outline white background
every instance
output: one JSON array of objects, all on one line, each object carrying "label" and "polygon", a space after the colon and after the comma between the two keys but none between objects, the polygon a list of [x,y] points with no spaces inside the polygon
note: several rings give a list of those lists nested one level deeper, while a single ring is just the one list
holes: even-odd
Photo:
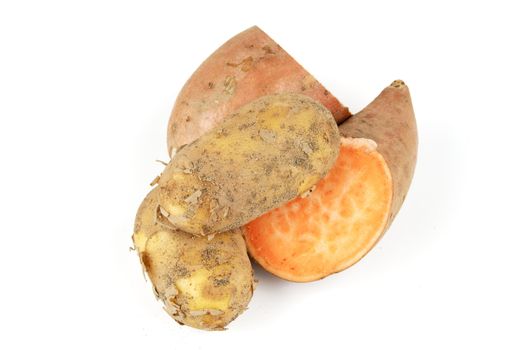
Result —
[{"label": "white background", "polygon": [[[525,349],[525,271],[524,108],[524,12],[516,2],[403,1],[315,2],[268,1],[229,3],[225,1],[191,1],[126,1],[1,1],[0,6],[0,205],[1,229],[0,348],[64,349],[99,348],[128,349],[445,349],[456,348]],[[397,219],[380,244],[355,267],[318,282],[303,285],[282,281],[256,268],[260,283],[247,312],[234,321],[226,332],[205,332],[178,326],[160,307],[144,278],[135,253],[128,251],[135,212],[153,178],[163,169],[156,159],[167,160],[165,133],[168,119],[177,92],[199,63],[227,39],[257,23],[356,113],[394,79],[404,79],[411,89],[420,135],[419,158],[413,185]]]}]

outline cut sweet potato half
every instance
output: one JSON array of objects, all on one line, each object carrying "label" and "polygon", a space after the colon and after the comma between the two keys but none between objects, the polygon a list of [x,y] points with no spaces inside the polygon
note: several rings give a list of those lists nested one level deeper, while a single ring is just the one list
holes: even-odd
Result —
[{"label": "cut sweet potato half", "polygon": [[323,104],[332,114],[339,124],[350,116],[350,112],[326,89],[296,61],[262,30],[255,26],[230,39],[204,61],[188,80],[177,97],[168,126],[168,149],[170,156],[183,145],[190,143],[211,129],[238,108],[260,97],[271,94],[288,92],[304,94]]},{"label": "cut sweet potato half", "polygon": [[389,170],[383,158],[375,149],[375,143],[365,139],[343,139],[338,160],[328,175],[320,181],[309,197],[295,199],[283,207],[274,210],[262,216],[245,226],[245,233],[250,254],[268,271],[282,278],[293,281],[309,281],[316,280],[348,267],[361,258],[375,243],[381,235],[387,220],[392,198],[392,185]]},{"label": "cut sweet potato half", "polygon": [[265,214],[246,225],[244,231],[249,253],[260,265],[273,274],[291,281],[304,282],[316,280],[345,269],[357,262],[376,244],[389,226],[397,213],[406,194],[413,175],[417,150],[417,137],[415,121],[408,88],[402,81],[396,81],[389,86],[368,106],[341,126],[340,131],[343,136],[340,153],[335,165],[326,177],[320,181],[308,197],[295,199],[283,206]]}]

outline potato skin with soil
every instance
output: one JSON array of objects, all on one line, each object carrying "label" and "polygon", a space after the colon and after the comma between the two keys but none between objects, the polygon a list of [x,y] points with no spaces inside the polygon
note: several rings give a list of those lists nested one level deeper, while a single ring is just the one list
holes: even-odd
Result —
[{"label": "potato skin with soil", "polygon": [[350,112],[325,88],[281,47],[258,27],[254,26],[238,34],[224,44],[205,60],[189,79],[181,90],[173,107],[167,133],[169,154],[186,144],[190,143],[220,123],[226,117],[245,104],[266,95],[287,92],[304,94],[323,104],[332,114],[338,123],[342,122],[350,116]]},{"label": "potato skin with soil", "polygon": [[152,283],[156,295],[164,304],[166,312],[179,323],[200,329],[213,330],[221,330],[241,313],[245,310],[252,296],[254,283],[251,266],[240,230],[230,231],[216,235],[211,241],[206,237],[196,237],[190,234],[174,230],[164,223],[163,218],[158,212],[156,187],[143,201],[136,216],[133,240],[144,269]]},{"label": "potato skin with soil", "polygon": [[296,94],[279,94],[266,96],[244,106],[213,130],[179,151],[170,161],[159,180],[159,203],[162,213],[177,229],[197,235],[206,235],[237,228],[268,211],[279,206],[311,189],[329,170],[338,156],[340,139],[336,123],[331,114],[325,107],[308,97]]}]

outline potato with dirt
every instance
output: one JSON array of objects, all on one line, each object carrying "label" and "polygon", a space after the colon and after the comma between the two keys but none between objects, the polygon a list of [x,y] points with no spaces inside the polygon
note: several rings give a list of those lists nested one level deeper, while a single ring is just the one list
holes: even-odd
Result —
[{"label": "potato with dirt", "polygon": [[254,286],[253,273],[241,232],[237,229],[216,235],[211,241],[206,237],[196,237],[190,234],[172,229],[164,222],[164,218],[158,214],[157,187],[146,196],[140,207],[136,217],[133,241],[145,271],[151,281],[156,295],[164,304],[166,312],[179,323],[200,329],[213,330],[222,329],[245,310],[252,296]]},{"label": "potato with dirt", "polygon": [[227,118],[217,127],[177,152],[165,169],[158,182],[158,197],[160,212],[175,228],[196,235],[208,235],[237,228],[270,210],[308,192],[322,178],[326,175],[338,156],[340,139],[337,125],[331,113],[321,104],[306,96],[297,94],[278,94],[263,97],[244,106]]}]

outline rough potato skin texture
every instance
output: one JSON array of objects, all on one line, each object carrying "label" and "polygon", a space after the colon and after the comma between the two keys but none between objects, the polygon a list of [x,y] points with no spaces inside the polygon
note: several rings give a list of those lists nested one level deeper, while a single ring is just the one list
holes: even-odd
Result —
[{"label": "rough potato skin texture", "polygon": [[371,139],[377,143],[377,150],[384,158],[391,173],[393,185],[393,194],[391,210],[385,230],[389,227],[399,210],[406,196],[413,176],[416,163],[418,142],[416,121],[408,87],[403,81],[397,80],[382,91],[380,95],[365,108],[342,124],[339,129],[342,136],[346,137]]},{"label": "rough potato skin texture", "polygon": [[174,105],[168,127],[168,150],[171,157],[173,150],[190,143],[217,125],[226,117],[243,105],[265,95],[288,92],[300,93],[312,97],[329,109],[339,124],[350,116],[350,112],[310,74],[262,30],[254,26],[230,39],[203,62],[186,83],[180,92]]},{"label": "rough potato skin texture", "polygon": [[157,212],[156,187],[143,201],[136,216],[133,240],[144,269],[152,283],[156,295],[165,304],[165,309],[177,322],[196,328],[210,330],[221,330],[241,313],[245,310],[252,296],[254,284],[252,270],[240,229],[216,235],[211,241],[206,237],[196,237],[189,234],[171,229],[162,222],[163,218]]},{"label": "rough potato skin texture", "polygon": [[306,192],[326,175],[338,156],[340,139],[336,123],[331,114],[325,107],[307,96],[295,94],[281,94],[266,96],[244,106],[214,129],[178,152],[169,163],[159,180],[159,203],[161,211],[176,228],[197,235],[205,235],[237,228],[268,211]]}]

